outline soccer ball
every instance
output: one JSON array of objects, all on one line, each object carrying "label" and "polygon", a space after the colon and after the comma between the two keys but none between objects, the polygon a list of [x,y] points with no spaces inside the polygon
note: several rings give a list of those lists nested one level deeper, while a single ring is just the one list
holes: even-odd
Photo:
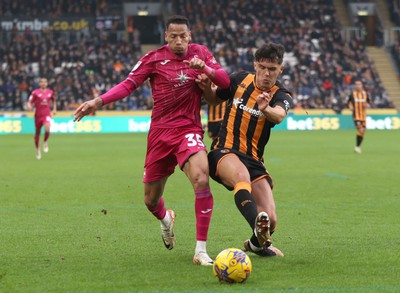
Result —
[{"label": "soccer ball", "polygon": [[214,275],[218,278],[220,282],[233,283],[242,283],[248,279],[252,270],[252,265],[251,261],[249,257],[246,253],[239,249],[235,248],[229,248],[220,252],[217,256],[212,266]]}]

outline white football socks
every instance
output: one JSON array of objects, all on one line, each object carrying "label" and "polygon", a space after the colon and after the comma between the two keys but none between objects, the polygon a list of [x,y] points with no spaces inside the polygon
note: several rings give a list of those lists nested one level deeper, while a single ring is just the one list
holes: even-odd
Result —
[{"label": "white football socks", "polygon": [[161,220],[160,220],[162,224],[164,227],[168,227],[170,224],[172,220],[172,219],[169,212],[167,210],[165,217]]},{"label": "white football socks", "polygon": [[195,253],[196,251],[196,253],[200,252],[204,252],[208,251],[206,249],[206,241],[199,241],[199,239],[196,243]]}]

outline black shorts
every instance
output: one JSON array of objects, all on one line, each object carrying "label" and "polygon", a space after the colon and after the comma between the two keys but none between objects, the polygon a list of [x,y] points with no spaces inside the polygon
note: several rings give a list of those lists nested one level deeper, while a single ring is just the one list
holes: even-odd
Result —
[{"label": "black shorts", "polygon": [[354,120],[354,123],[356,127],[357,128],[361,126],[361,127],[366,128],[366,121],[362,120]]},{"label": "black shorts", "polygon": [[207,132],[209,137],[214,138],[218,135],[220,129],[221,123],[221,121],[216,121],[218,122],[208,122],[207,127]]},{"label": "black shorts", "polygon": [[222,158],[228,155],[236,155],[240,160],[246,167],[249,172],[251,181],[252,183],[264,178],[267,180],[272,190],[274,185],[272,178],[269,174],[262,162],[258,161],[251,157],[235,150],[229,149],[216,149],[208,153],[209,168],[210,172],[210,177],[217,182],[225,186],[229,190],[233,190],[233,187],[228,186],[224,185],[219,177],[218,178],[217,171],[218,165]]}]

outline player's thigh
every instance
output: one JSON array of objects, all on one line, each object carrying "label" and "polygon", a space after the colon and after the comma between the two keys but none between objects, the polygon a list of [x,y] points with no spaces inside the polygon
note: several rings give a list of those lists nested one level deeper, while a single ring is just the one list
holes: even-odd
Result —
[{"label": "player's thigh", "polygon": [[162,129],[151,129],[148,135],[147,152],[146,151],[145,167],[143,181],[149,183],[158,181],[174,173],[174,171],[177,161],[174,153],[176,148],[173,139],[173,134],[169,133],[170,131]]},{"label": "player's thigh", "polygon": [[365,132],[366,130],[366,121],[362,121],[362,124],[361,122],[363,130],[361,131]]},{"label": "player's thigh", "polygon": [[227,186],[234,187],[237,183],[242,182],[246,182],[250,183],[250,175],[246,167],[236,154],[230,154],[225,156],[219,161],[216,174],[221,180],[223,184]]},{"label": "player's thigh", "polygon": [[40,134],[40,131],[43,125],[43,119],[39,118],[35,118],[35,124],[36,134]]},{"label": "player's thigh", "polygon": [[206,177],[208,181],[209,171],[207,155],[205,150],[201,150],[191,155],[188,159],[184,165],[182,169],[186,175],[191,181],[199,178],[200,177]]},{"label": "player's thigh", "polygon": [[207,156],[206,151],[206,147],[203,142],[203,129],[187,129],[182,131],[182,133],[178,135],[177,140],[179,140],[178,145],[178,150],[175,155],[178,163],[180,167],[184,172],[190,181],[192,185],[195,190],[209,187],[209,172]]},{"label": "player's thigh", "polygon": [[44,128],[46,132],[49,132],[50,131],[51,121],[51,117],[49,116],[48,115],[45,119],[45,121],[43,123]]},{"label": "player's thigh", "polygon": [[364,122],[360,120],[356,120],[355,122],[355,126],[358,131],[363,132],[365,131],[365,126],[366,126],[365,122]]}]

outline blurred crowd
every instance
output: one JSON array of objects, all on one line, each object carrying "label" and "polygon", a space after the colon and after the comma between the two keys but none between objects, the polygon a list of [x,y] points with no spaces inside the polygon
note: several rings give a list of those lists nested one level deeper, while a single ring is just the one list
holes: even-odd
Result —
[{"label": "blurred crowd", "polygon": [[[122,40],[110,41],[110,33],[93,32],[89,38],[83,37],[73,43],[65,40],[62,36],[54,40],[47,34],[36,35],[27,33],[12,40],[9,46],[0,46],[1,63],[0,68],[0,110],[23,110],[31,91],[38,86],[39,77],[47,77],[50,86],[57,93],[57,109],[62,110],[73,110],[83,101],[90,99],[105,92],[120,81],[124,80],[142,53],[135,43]],[[147,83],[126,99],[108,106],[109,109],[127,110],[138,109],[152,109],[151,93]]]},{"label": "blurred crowd", "polygon": [[292,0],[268,0],[238,1],[223,0],[219,1],[205,0],[178,0],[177,9],[178,13],[188,15],[192,22],[192,29],[195,41],[206,44],[229,72],[239,70],[252,70],[253,49],[266,42],[284,43],[287,52],[285,63],[286,68],[282,77],[284,84],[293,92],[296,108],[330,108],[339,113],[345,105],[345,101],[352,87],[353,79],[361,79],[373,100],[376,107],[393,107],[384,89],[375,68],[365,52],[364,40],[356,37],[348,42],[343,39],[333,5],[331,0],[298,1]]},{"label": "blurred crowd", "polygon": [[[391,18],[392,22],[398,27],[400,28],[400,0],[388,0],[388,5]],[[391,51],[397,65],[399,72],[399,78],[400,76],[400,30],[396,32],[395,33],[395,39],[394,43],[391,48]]]},{"label": "blurred crowd", "polygon": [[26,0],[2,0],[0,3],[0,16],[5,17],[39,17],[41,16],[53,18],[60,17],[83,16],[93,16],[107,14],[109,1],[105,0],[55,0],[51,1],[47,0],[30,0],[28,6]]},{"label": "blurred crowd", "polygon": [[[365,53],[365,47],[361,39],[355,38],[348,42],[343,40],[331,0],[298,1],[292,0],[234,0],[176,0],[175,5],[176,12],[187,16],[192,24],[193,41],[206,45],[227,71],[252,70],[253,53],[255,49],[265,42],[283,43],[286,47],[285,70],[282,76],[282,82],[293,92],[296,108],[315,109],[330,108],[339,113],[345,106],[345,100],[352,88],[352,83],[355,78],[362,79],[376,107],[392,107],[373,66]],[[81,102],[103,93],[125,78],[138,60],[145,52],[141,52],[140,34],[137,30],[127,33],[117,34],[113,31],[94,30],[60,33],[50,31],[34,32],[28,30],[7,32],[0,31],[0,111],[23,110],[30,93],[37,85],[40,76],[48,77],[49,87],[57,91],[58,110],[74,110]],[[98,15],[107,11],[112,2],[104,0],[55,0],[51,1],[33,0],[41,10],[23,4],[23,0],[2,0],[0,4],[0,17],[8,17],[22,14],[32,16],[62,17],[68,15]],[[108,109],[127,110],[152,109],[151,90],[147,82],[130,96],[123,100],[107,106]]]}]

